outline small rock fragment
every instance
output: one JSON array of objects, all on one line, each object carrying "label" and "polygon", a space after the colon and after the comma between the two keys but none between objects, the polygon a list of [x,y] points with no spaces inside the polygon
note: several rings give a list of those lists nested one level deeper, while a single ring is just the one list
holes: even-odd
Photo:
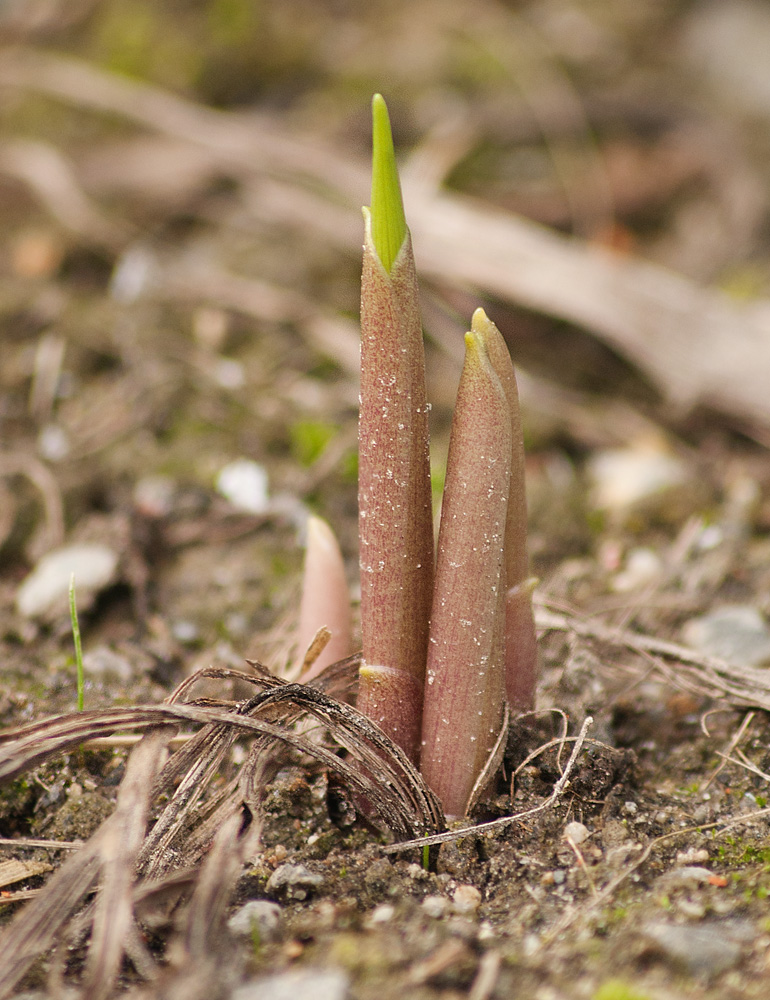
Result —
[{"label": "small rock fragment", "polygon": [[84,672],[88,675],[101,678],[112,677],[124,683],[129,682],[135,675],[136,671],[127,657],[111,649],[107,646],[101,645],[84,654],[83,659]]},{"label": "small rock fragment", "polygon": [[392,882],[395,874],[392,864],[385,858],[381,858],[372,863],[367,869],[364,876],[364,881],[367,887],[373,891],[382,891],[388,887]]},{"label": "small rock fragment", "polygon": [[256,979],[237,988],[231,995],[231,1000],[344,1000],[349,994],[349,978],[342,970],[306,969],[288,971],[278,975]]},{"label": "small rock fragment", "polygon": [[144,517],[156,519],[168,516],[173,511],[176,488],[174,481],[171,477],[160,475],[149,475],[140,479],[134,487],[133,498],[135,509]]},{"label": "small rock fragment", "polygon": [[378,906],[369,914],[367,922],[370,925],[384,924],[390,922],[393,918],[395,914],[395,909],[393,905],[385,903]]},{"label": "small rock fragment", "polygon": [[66,612],[69,587],[71,578],[74,573],[78,597],[84,592],[95,593],[105,588],[114,581],[119,559],[115,551],[102,544],[92,543],[69,545],[50,552],[43,556],[21,585],[16,596],[16,609],[26,617],[39,617],[54,612]]},{"label": "small rock fragment", "polygon": [[622,514],[639,504],[666,493],[674,487],[679,487],[686,481],[687,475],[683,463],[657,443],[644,441],[635,447],[623,449],[608,449],[596,453],[589,463],[588,472],[593,485],[592,499],[597,508],[618,514]]},{"label": "small rock fragment", "polygon": [[470,914],[475,912],[481,904],[481,892],[474,886],[465,884],[461,884],[454,890],[453,897],[453,904],[455,912],[462,914]]},{"label": "small rock fragment", "polygon": [[590,835],[589,831],[585,825],[576,821],[566,824],[563,835],[565,839],[569,839],[576,846],[585,842]]},{"label": "small rock fragment", "polygon": [[421,906],[425,913],[432,918],[439,919],[447,914],[450,906],[449,900],[445,897],[440,895],[427,895],[422,901]]},{"label": "small rock fragment", "polygon": [[626,557],[624,567],[611,581],[612,589],[619,593],[626,593],[651,584],[659,578],[663,568],[661,559],[656,552],[649,548],[640,547],[631,550]]},{"label": "small rock fragment", "polygon": [[753,607],[746,605],[725,605],[704,616],[692,619],[686,623],[683,629],[683,638],[687,644],[703,653],[723,660],[737,666],[759,666],[770,661],[770,629],[761,614]]},{"label": "small rock fragment", "polygon": [[259,899],[249,901],[238,909],[230,918],[227,925],[232,933],[238,936],[252,938],[256,930],[260,941],[273,940],[277,935],[281,918],[281,909],[279,905],[271,901]]},{"label": "small rock fragment", "polygon": [[667,885],[676,884],[681,884],[695,886],[709,883],[715,876],[709,869],[699,866],[687,865],[672,869],[662,874],[656,881]]},{"label": "small rock fragment", "polygon": [[714,921],[695,925],[682,925],[660,922],[648,924],[643,929],[643,934],[661,955],[675,965],[694,975],[715,976],[737,965],[741,957],[742,945],[754,935],[754,929],[748,921]]},{"label": "small rock fragment", "polygon": [[277,868],[270,877],[267,883],[267,891],[287,900],[304,900],[323,884],[323,877],[319,874],[313,873],[303,865],[297,865],[286,863]]},{"label": "small rock fragment", "polygon": [[629,833],[626,824],[619,820],[611,819],[606,822],[601,832],[603,846],[609,848],[617,847],[629,841]]},{"label": "small rock fragment", "polygon": [[216,481],[216,489],[223,496],[237,509],[255,515],[265,514],[269,510],[268,479],[267,473],[263,466],[246,458],[231,462],[220,471]]},{"label": "small rock fragment", "polygon": [[698,863],[708,861],[709,857],[709,851],[703,848],[689,848],[685,850],[677,852],[675,860],[678,865],[689,865]]}]

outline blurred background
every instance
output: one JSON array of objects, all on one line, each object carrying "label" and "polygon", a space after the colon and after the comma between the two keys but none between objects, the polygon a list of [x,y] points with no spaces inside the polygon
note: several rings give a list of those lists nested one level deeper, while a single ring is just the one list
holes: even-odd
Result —
[{"label": "blurred background", "polygon": [[159,697],[184,673],[211,660],[240,666],[244,654],[286,664],[307,510],[326,516],[340,537],[356,590],[356,431],[361,205],[367,203],[371,94],[381,90],[389,104],[422,283],[437,503],[465,330],[478,304],[499,324],[519,368],[527,438],[533,565],[549,601],[673,635],[716,599],[746,600],[767,611],[768,474],[770,338],[770,175],[770,9],[758,0],[532,0],[528,2],[429,0],[3,0],[0,17],[0,640],[7,676],[36,678],[0,696],[0,718],[16,716],[34,692],[59,707],[73,699],[65,589],[74,564],[85,623],[90,698]]}]

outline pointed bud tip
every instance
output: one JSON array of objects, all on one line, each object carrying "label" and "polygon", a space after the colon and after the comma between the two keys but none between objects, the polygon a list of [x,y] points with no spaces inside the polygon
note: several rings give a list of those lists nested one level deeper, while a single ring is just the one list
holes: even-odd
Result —
[{"label": "pointed bud tip", "polygon": [[404,241],[407,230],[387,105],[380,93],[374,95],[372,102],[373,136],[371,209],[371,238],[376,252],[384,268],[389,272]]},{"label": "pointed bud tip", "polygon": [[465,333],[466,360],[473,358],[483,365],[489,362],[487,347],[482,332],[475,328]]},{"label": "pointed bud tip", "polygon": [[471,324],[471,328],[473,332],[482,335],[489,332],[490,329],[496,329],[495,325],[489,318],[483,308],[479,307],[473,313]]},{"label": "pointed bud tip", "polygon": [[317,546],[328,546],[335,543],[335,539],[333,531],[327,522],[321,518],[315,515],[310,515],[307,520],[306,525],[306,547],[310,547],[313,543]]}]

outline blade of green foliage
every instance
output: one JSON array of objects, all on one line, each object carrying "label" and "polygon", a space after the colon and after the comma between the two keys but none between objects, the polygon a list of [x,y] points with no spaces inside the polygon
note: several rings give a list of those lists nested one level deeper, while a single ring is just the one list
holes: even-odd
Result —
[{"label": "blade of green foliage", "polygon": [[385,270],[390,273],[406,236],[407,229],[388,111],[383,96],[375,94],[372,101],[373,137],[371,212],[372,241],[376,252]]}]

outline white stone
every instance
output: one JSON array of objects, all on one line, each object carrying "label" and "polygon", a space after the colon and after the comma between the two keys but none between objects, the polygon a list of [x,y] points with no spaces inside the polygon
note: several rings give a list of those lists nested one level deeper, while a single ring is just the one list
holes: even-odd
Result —
[{"label": "white stone", "polygon": [[258,515],[266,513],[269,509],[268,476],[263,466],[252,460],[243,458],[232,462],[220,470],[216,482],[217,491],[239,510],[252,514]]},{"label": "white stone", "polygon": [[641,445],[633,448],[605,450],[597,453],[589,462],[588,471],[592,484],[592,500],[595,506],[603,510],[619,513],[627,510],[635,505],[684,482],[686,478],[685,468],[677,458],[655,446]]},{"label": "white stone", "polygon": [[74,573],[76,592],[97,592],[113,582],[118,563],[118,554],[106,545],[94,544],[75,544],[52,551],[41,558],[33,570],[20,586],[16,596],[16,609],[27,618],[41,616],[51,611],[66,611],[70,580]]},{"label": "white stone", "polygon": [[683,637],[685,642],[702,653],[724,660],[737,666],[760,666],[770,662],[770,629],[757,609],[749,605],[724,605],[714,609],[706,615],[689,620],[683,627]]},{"label": "white stone", "polygon": [[462,884],[457,886],[453,894],[453,898],[454,908],[457,913],[466,914],[474,913],[480,905],[482,897],[480,892],[475,886]]},{"label": "white stone", "polygon": [[233,934],[243,937],[252,938],[256,930],[261,941],[268,940],[275,937],[279,928],[281,917],[281,907],[276,903],[266,900],[250,900],[242,906],[229,918],[227,926]]},{"label": "white stone", "polygon": [[576,846],[585,842],[590,835],[589,831],[585,825],[576,821],[572,821],[565,826],[563,837],[569,839]]},{"label": "white stone", "polygon": [[445,897],[437,894],[426,896],[422,901],[421,906],[425,913],[432,918],[439,919],[446,914],[450,906],[449,900]]},{"label": "white stone", "polygon": [[349,979],[344,971],[306,968],[288,971],[278,975],[258,978],[236,989],[231,995],[231,1000],[345,1000],[349,995]]}]

